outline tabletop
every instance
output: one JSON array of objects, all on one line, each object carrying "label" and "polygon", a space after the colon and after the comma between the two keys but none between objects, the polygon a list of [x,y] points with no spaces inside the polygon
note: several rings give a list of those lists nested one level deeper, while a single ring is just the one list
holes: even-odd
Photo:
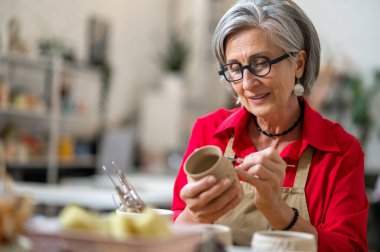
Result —
[{"label": "tabletop", "polygon": [[[69,204],[76,204],[90,209],[103,211],[116,209],[112,197],[114,190],[110,181],[104,174],[87,178],[78,178],[67,180],[59,184],[51,184],[27,182],[16,182],[14,186],[16,193],[25,193],[31,196],[37,204],[57,206],[65,206]],[[139,174],[129,174],[128,179],[134,186],[146,204],[159,208],[170,208],[172,201],[172,194],[175,177],[171,175],[147,174]]]}]

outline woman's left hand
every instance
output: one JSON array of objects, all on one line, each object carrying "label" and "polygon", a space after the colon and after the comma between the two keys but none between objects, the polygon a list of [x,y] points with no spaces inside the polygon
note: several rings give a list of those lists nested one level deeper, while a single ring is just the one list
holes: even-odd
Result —
[{"label": "woman's left hand", "polygon": [[275,209],[283,206],[284,202],[281,197],[282,193],[282,185],[284,177],[285,177],[286,163],[280,156],[278,152],[273,148],[269,147],[269,148],[251,154],[245,157],[243,163],[235,168],[239,176],[246,182],[255,187],[256,191],[254,201],[255,204],[258,209],[263,212],[270,209]]}]

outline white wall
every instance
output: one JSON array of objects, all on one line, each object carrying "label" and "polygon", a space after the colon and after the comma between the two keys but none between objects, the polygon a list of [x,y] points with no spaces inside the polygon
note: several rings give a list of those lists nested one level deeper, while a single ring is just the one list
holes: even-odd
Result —
[{"label": "white wall", "polygon": [[372,70],[380,68],[380,53],[378,48],[380,44],[380,0],[366,0],[362,1],[354,0],[321,0],[317,1],[303,0],[294,0],[307,13],[317,29],[321,41],[322,53],[322,61],[325,62],[329,59],[333,61],[336,67],[340,69],[350,67],[351,70],[364,75],[369,84],[372,78]]}]

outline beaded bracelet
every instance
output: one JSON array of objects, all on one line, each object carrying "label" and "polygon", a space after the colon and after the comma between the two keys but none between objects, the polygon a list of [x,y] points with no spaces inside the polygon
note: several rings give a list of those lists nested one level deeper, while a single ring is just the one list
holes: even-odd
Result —
[{"label": "beaded bracelet", "polygon": [[294,216],[292,220],[289,225],[288,225],[283,229],[281,230],[287,231],[291,229],[296,223],[298,219],[299,215],[299,212],[297,208],[292,207],[292,209],[294,212]]}]

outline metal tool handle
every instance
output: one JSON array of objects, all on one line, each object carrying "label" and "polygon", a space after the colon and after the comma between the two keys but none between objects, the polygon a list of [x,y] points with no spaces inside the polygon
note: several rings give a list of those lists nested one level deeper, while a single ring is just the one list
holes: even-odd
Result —
[{"label": "metal tool handle", "polygon": [[[115,162],[112,162],[113,168],[113,173],[116,175],[117,181],[114,180],[112,176],[111,171],[104,166],[103,165],[103,169],[106,173],[110,179],[115,188],[115,191],[118,196],[120,203],[123,207],[131,210],[137,212],[141,212],[145,208],[145,204],[136,191],[132,184],[128,181],[126,177],[120,169],[116,166]],[[116,203],[114,193],[113,195],[113,199],[118,208],[119,207]]]}]

